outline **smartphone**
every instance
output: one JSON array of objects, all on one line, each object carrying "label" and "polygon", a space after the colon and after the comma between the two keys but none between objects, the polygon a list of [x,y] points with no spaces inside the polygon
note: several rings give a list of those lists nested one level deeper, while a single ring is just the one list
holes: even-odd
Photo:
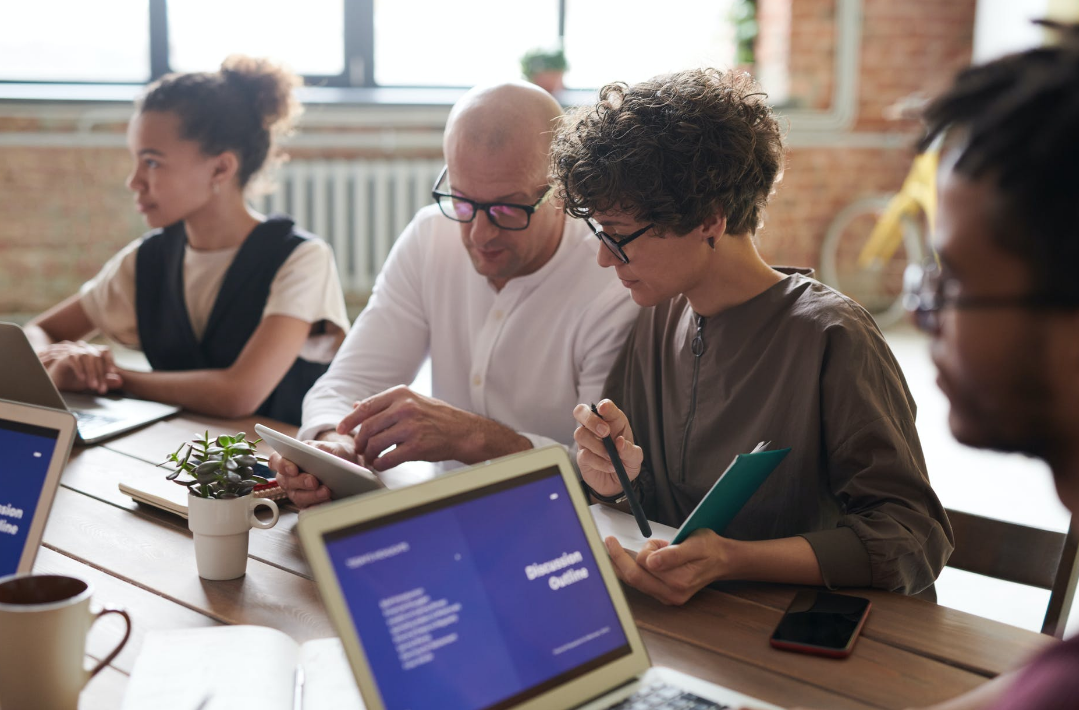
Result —
[{"label": "smartphone", "polygon": [[771,645],[776,648],[837,658],[845,658],[850,654],[868,615],[871,606],[870,601],[864,598],[818,591],[802,590],[797,593],[771,637]]}]

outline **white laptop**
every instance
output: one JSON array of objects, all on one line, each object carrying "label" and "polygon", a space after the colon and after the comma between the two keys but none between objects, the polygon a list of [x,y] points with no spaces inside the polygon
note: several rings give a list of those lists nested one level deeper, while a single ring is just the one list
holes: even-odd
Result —
[{"label": "white laptop", "polygon": [[772,705],[670,669],[652,666],[566,453],[559,447],[550,447],[493,461],[407,488],[374,493],[305,511],[298,522],[299,533],[328,613],[339,635],[367,710],[444,710],[586,708],[778,708]]},{"label": "white laptop", "polygon": [[62,471],[67,461],[75,435],[75,419],[69,412],[0,400],[0,577],[18,573],[29,573],[33,565]]},{"label": "white laptop", "polygon": [[61,396],[20,327],[10,323],[0,323],[0,351],[3,355],[4,366],[0,370],[0,398],[50,408],[70,411],[78,419],[78,437],[83,443],[92,444],[178,412],[180,408],[173,405],[111,395],[100,396],[91,394],[67,393]]}]

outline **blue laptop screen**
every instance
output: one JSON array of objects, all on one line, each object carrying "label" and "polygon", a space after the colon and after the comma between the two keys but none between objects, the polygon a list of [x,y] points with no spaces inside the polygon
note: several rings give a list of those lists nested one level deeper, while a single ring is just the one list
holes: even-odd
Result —
[{"label": "blue laptop screen", "polygon": [[476,710],[509,707],[630,653],[628,642],[557,466],[326,535],[327,549],[383,701],[389,710]]},{"label": "blue laptop screen", "polygon": [[15,573],[30,530],[32,519],[42,493],[59,434],[56,430],[0,419],[0,576]]}]

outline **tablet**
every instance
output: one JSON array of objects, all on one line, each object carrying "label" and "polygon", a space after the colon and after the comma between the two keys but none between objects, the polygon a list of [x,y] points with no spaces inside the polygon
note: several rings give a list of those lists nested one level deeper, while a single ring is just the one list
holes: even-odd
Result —
[{"label": "tablet", "polygon": [[293,462],[303,471],[313,475],[329,488],[333,499],[344,498],[386,488],[385,484],[372,471],[262,425],[255,424],[255,432],[281,456]]},{"label": "tablet", "polygon": [[0,400],[0,577],[17,573],[29,573],[33,565],[55,494],[75,436],[75,418],[70,412]]}]

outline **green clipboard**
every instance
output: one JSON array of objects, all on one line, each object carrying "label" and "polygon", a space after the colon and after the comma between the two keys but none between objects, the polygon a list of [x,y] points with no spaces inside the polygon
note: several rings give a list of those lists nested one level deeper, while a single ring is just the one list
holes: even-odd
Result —
[{"label": "green clipboard", "polygon": [[676,544],[681,542],[697,529],[708,528],[720,534],[790,451],[790,448],[775,450],[762,450],[768,443],[762,442],[751,453],[738,455],[682,524],[671,542]]}]

